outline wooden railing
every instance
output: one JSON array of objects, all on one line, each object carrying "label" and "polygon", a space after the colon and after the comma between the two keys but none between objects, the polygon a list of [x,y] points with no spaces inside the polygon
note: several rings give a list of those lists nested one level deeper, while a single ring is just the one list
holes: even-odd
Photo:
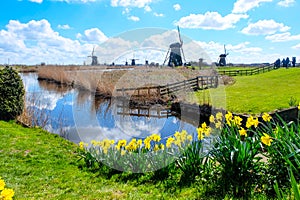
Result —
[{"label": "wooden railing", "polygon": [[195,91],[197,90],[201,90],[211,88],[216,88],[218,85],[218,76],[198,76],[197,78],[182,81],[170,84],[164,85],[165,86],[160,86],[160,96],[169,95],[175,92],[182,90],[186,91],[191,90]]},{"label": "wooden railing", "polygon": [[268,72],[275,69],[278,69],[273,67],[275,66],[268,66],[264,67],[260,67],[252,69],[240,70],[221,70],[217,72],[221,75],[236,76],[245,76],[254,75],[262,73]]},{"label": "wooden railing", "polygon": [[182,91],[186,91],[193,90],[193,91],[206,89],[210,88],[214,88],[218,87],[218,76],[198,76],[198,77],[191,79],[173,83],[161,86],[149,86],[133,88],[121,88],[117,89],[117,93],[121,93],[121,96],[125,96],[128,94],[126,93],[131,93],[130,97],[138,97],[136,98],[143,97],[145,98],[150,97],[157,97],[168,96],[175,93],[175,92]]}]

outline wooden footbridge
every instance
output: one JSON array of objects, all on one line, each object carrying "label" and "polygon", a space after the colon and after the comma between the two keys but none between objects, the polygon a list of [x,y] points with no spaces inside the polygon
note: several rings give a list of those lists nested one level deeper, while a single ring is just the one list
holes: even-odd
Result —
[{"label": "wooden footbridge", "polygon": [[147,98],[154,98],[159,99],[163,97],[168,97],[172,95],[176,95],[176,93],[181,91],[185,92],[201,90],[212,88],[217,88],[219,83],[218,78],[220,77],[216,76],[198,76],[195,78],[191,79],[177,82],[165,85],[152,86],[148,86],[133,88],[120,88],[116,90],[119,96],[125,97],[128,96],[132,99]]}]

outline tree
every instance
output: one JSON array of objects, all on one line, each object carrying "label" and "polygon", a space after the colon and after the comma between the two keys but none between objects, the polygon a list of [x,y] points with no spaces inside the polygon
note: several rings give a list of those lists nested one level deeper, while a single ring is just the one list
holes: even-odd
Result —
[{"label": "tree", "polygon": [[21,78],[17,72],[10,67],[6,66],[4,69],[0,70],[0,120],[6,120],[6,121],[14,119],[22,113],[24,106],[24,95],[25,93],[23,83]]}]

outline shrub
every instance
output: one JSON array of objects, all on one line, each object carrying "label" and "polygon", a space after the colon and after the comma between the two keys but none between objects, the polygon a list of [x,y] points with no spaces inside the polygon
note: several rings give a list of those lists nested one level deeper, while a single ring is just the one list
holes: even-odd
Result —
[{"label": "shrub", "polygon": [[22,81],[18,73],[8,66],[1,70],[0,71],[0,120],[9,120],[14,119],[19,115],[22,113],[24,106],[24,89]]}]

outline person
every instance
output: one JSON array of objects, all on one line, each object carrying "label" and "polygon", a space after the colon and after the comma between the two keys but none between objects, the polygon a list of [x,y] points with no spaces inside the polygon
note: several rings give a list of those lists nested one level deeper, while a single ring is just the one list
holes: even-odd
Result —
[{"label": "person", "polygon": [[282,62],[282,66],[285,67],[286,67],[286,61],[283,57]]},{"label": "person", "polygon": [[292,66],[295,67],[296,63],[296,57],[293,57],[292,60]]},{"label": "person", "polygon": [[286,67],[287,69],[290,65],[290,61],[288,56],[286,59]]},{"label": "person", "polygon": [[280,68],[280,63],[281,63],[279,58],[275,61],[274,66],[275,69]]}]

